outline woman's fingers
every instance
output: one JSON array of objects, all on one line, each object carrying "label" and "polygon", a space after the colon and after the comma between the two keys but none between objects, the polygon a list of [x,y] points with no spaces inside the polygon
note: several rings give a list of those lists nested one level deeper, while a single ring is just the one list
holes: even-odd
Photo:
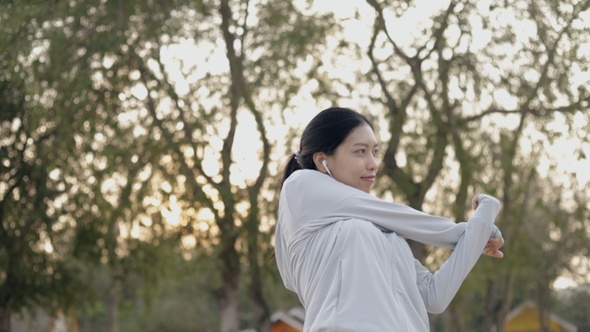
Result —
[{"label": "woman's fingers", "polygon": [[503,254],[504,253],[499,250],[504,244],[504,240],[502,237],[490,238],[484,248],[483,254],[487,256],[499,258],[503,258]]},{"label": "woman's fingers", "polygon": [[498,237],[494,238],[490,238],[488,241],[486,246],[492,246],[498,249],[502,247],[504,245],[504,241],[503,237]]},{"label": "woman's fingers", "polygon": [[489,254],[484,254],[491,257],[499,258],[503,258],[504,256],[503,252],[498,250],[493,250],[488,253]]},{"label": "woman's fingers", "polygon": [[503,258],[504,255],[503,252],[497,249],[490,247],[485,247],[483,253],[484,255],[497,258]]}]

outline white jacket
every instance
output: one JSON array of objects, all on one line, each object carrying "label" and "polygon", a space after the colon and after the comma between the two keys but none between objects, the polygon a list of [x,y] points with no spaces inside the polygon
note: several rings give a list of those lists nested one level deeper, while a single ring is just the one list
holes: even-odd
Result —
[{"label": "white jacket", "polygon": [[[303,331],[429,331],[428,313],[442,313],[455,295],[463,281],[480,256],[488,239],[501,235],[493,223],[500,209],[500,201],[490,196],[480,194],[478,207],[468,222],[457,223],[445,218],[429,215],[406,206],[384,201],[362,191],[339,182],[320,172],[312,170],[297,170],[286,180],[280,194],[278,220],[275,233],[275,254],[279,271],[286,287],[297,293],[306,313]],[[450,258],[433,274],[414,258],[405,238],[430,245],[454,248]]]}]

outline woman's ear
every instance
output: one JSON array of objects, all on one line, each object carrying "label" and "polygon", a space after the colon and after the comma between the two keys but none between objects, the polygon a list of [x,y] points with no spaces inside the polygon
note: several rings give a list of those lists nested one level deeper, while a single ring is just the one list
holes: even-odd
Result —
[{"label": "woman's ear", "polygon": [[314,153],[312,158],[315,165],[316,169],[323,172],[327,172],[325,168],[322,164],[322,161],[326,159],[326,156],[324,152],[317,152],[315,153]]}]

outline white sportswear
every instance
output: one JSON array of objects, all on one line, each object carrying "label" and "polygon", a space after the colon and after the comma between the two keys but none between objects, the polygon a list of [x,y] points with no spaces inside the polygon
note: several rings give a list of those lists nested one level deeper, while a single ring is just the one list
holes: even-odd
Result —
[{"label": "white sportswear", "polygon": [[[289,176],[280,192],[279,211],[275,234],[275,252],[278,269],[286,287],[297,293],[306,313],[303,331],[429,331],[428,313],[440,313],[444,311],[479,258],[489,238],[501,235],[494,221],[500,209],[500,203],[496,198],[482,194],[477,197],[479,205],[467,222],[457,223],[446,218],[430,215],[404,205],[388,202],[338,181],[318,171],[312,170],[298,170]],[[413,257],[406,238],[429,245],[454,248],[449,259],[433,274]]]}]

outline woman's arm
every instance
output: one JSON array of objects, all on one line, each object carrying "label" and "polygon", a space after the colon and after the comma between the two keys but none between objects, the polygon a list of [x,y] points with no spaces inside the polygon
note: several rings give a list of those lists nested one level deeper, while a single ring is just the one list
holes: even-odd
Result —
[{"label": "woman's arm", "polygon": [[[384,201],[364,192],[339,182],[324,174],[313,170],[302,170],[294,173],[287,181],[283,189],[291,212],[295,215],[294,220],[299,223],[294,231],[303,234],[311,232],[330,223],[345,219],[358,219],[370,221],[383,229],[392,231],[405,238],[431,245],[453,248],[468,227],[466,222],[457,223],[446,218],[430,215],[407,206]],[[486,237],[499,235],[492,233],[492,227]]]},{"label": "woman's arm", "polygon": [[[427,309],[430,313],[440,313],[445,310],[457,292],[464,280],[479,258],[482,251],[488,242],[492,224],[500,209],[500,204],[498,200],[490,196],[484,195],[477,195],[478,207],[467,223],[467,228],[464,234],[458,242],[448,260],[442,265],[438,271],[432,273],[416,260],[417,284]],[[493,255],[489,255],[499,257],[499,254]]]}]

